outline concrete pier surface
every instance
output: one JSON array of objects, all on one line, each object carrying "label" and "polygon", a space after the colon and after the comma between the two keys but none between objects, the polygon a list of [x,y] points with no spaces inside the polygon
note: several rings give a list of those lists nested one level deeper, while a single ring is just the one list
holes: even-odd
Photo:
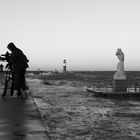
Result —
[{"label": "concrete pier surface", "polygon": [[0,140],[48,140],[47,133],[45,128],[41,119],[41,117],[37,108],[31,95],[29,95],[27,99],[19,98],[12,98],[8,97],[3,100],[0,97]]}]

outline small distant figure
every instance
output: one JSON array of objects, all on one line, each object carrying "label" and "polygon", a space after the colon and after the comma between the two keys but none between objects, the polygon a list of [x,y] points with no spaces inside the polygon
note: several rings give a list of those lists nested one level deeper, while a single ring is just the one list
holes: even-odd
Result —
[{"label": "small distant figure", "polygon": [[117,71],[114,76],[114,79],[126,79],[126,77],[124,69],[124,54],[120,48],[118,50],[117,48],[116,56],[118,57],[119,61],[117,65]]},{"label": "small distant figure", "polygon": [[3,72],[3,67],[4,67],[2,63],[0,66],[0,72]]},{"label": "small distant figure", "polygon": [[13,97],[18,97],[18,92],[21,91],[23,97],[26,97],[27,96],[26,92],[26,88],[25,73],[26,69],[29,67],[28,64],[29,61],[25,55],[20,49],[16,47],[14,43],[9,43],[7,47],[11,52],[10,59],[11,71],[13,74],[14,86],[14,90]]},{"label": "small distant figure", "polygon": [[58,71],[59,70],[55,69],[55,73],[58,73]]}]

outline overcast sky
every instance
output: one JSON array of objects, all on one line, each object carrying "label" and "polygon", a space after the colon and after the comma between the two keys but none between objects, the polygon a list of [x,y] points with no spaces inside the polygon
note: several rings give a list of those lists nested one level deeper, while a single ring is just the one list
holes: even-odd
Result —
[{"label": "overcast sky", "polygon": [[67,61],[67,66],[68,70],[116,70],[116,64],[118,63],[118,59],[115,55],[117,48],[121,48],[125,55],[125,70],[140,70],[140,0],[0,0],[0,53],[4,53],[7,51],[6,47],[9,42],[14,42],[17,47],[23,50],[24,53],[26,54],[30,61],[30,69],[36,70],[40,67],[40,70],[53,70],[55,69],[62,70],[63,60],[66,59]]}]

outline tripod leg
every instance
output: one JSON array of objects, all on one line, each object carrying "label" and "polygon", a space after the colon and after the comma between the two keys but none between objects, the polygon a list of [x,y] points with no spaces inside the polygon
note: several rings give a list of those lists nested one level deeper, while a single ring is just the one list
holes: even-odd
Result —
[{"label": "tripod leg", "polygon": [[4,98],[6,96],[8,85],[9,80],[11,79],[10,76],[10,71],[7,70],[9,69],[7,69],[5,81],[4,92],[3,90],[2,98]]},{"label": "tripod leg", "polygon": [[5,97],[7,92],[8,82],[7,77],[6,77],[4,90],[2,95],[3,99]]}]

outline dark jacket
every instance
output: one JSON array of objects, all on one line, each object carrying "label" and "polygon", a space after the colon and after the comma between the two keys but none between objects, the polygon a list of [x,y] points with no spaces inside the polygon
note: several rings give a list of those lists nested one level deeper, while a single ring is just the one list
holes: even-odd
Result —
[{"label": "dark jacket", "polygon": [[13,72],[17,72],[25,70],[28,66],[28,62],[27,64],[28,60],[27,58],[20,49],[16,48],[14,48],[14,50],[12,52],[10,57],[11,69]]}]

